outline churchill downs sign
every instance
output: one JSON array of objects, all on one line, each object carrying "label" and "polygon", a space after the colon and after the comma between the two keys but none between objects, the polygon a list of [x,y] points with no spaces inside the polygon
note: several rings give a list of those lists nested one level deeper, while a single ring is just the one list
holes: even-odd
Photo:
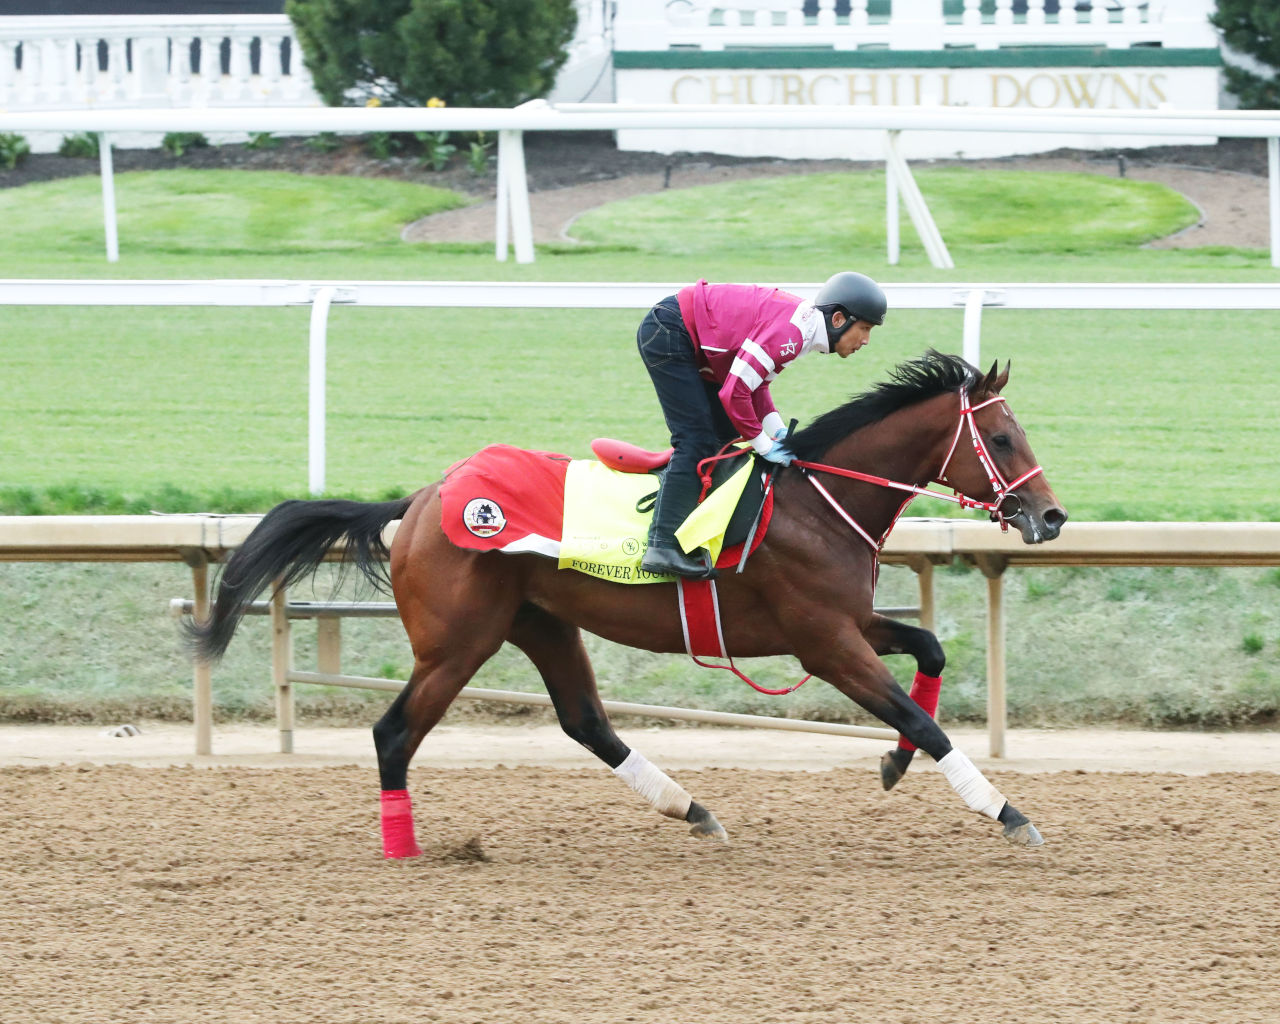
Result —
[{"label": "churchill downs sign", "polygon": [[[1062,110],[1135,111],[1158,109],[1217,109],[1221,58],[1216,50],[1106,49],[1060,47],[1049,50],[961,51],[744,52],[666,51],[659,53],[615,52],[618,102],[681,105],[737,104],[998,108],[1049,112]],[[619,147],[662,151],[699,150],[750,155],[876,158],[883,152],[878,133],[850,131],[651,131],[620,131]],[[901,139],[906,155],[915,157],[990,156],[1049,150],[1065,146],[1085,148],[1166,144],[1172,140],[1151,136],[1126,140],[1112,136],[981,133],[907,133]]]}]

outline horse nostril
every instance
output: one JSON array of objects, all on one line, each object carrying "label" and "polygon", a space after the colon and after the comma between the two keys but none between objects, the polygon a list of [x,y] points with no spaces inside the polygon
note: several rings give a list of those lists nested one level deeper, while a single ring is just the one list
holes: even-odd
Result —
[{"label": "horse nostril", "polygon": [[1068,515],[1064,509],[1054,507],[1047,510],[1043,515],[1043,520],[1049,532],[1051,538],[1056,537],[1059,533],[1063,524],[1067,521]]}]

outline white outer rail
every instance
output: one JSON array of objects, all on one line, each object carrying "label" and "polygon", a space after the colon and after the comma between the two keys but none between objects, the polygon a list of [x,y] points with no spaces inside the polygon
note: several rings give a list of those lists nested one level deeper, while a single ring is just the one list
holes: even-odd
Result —
[{"label": "white outer rail", "polygon": [[[309,488],[314,495],[325,490],[326,343],[328,316],[332,306],[455,308],[554,308],[645,309],[683,287],[683,283],[529,282],[376,282],[237,280],[206,281],[0,279],[0,305],[117,306],[311,307],[308,416]],[[884,285],[891,309],[962,309],[962,353],[969,362],[979,366],[981,318],[984,309],[1165,310],[1280,310],[1280,286],[1272,284],[1197,283],[913,283]],[[820,283],[780,283],[784,290],[812,299]]]},{"label": "white outer rail", "polygon": [[[87,109],[67,111],[0,112],[0,132],[62,131],[99,133],[101,150],[109,147],[109,132],[294,132],[493,131],[499,133],[497,259],[505,260],[508,217],[519,263],[534,261],[522,132],[669,128],[708,129],[882,130],[891,134],[904,130],[953,132],[1082,133],[1128,137],[1194,136],[1268,138],[1273,266],[1280,266],[1280,149],[1280,111],[1155,110],[1133,111],[1029,111],[1010,109],[756,105],[695,105],[549,104],[538,99],[514,108],[349,108]],[[901,158],[894,161],[889,173],[903,199],[935,266],[947,267],[936,226]],[[885,208],[890,262],[896,260],[896,199],[890,197]],[[114,218],[114,195],[109,193],[110,159],[103,159],[104,218]],[[890,154],[895,143],[885,142]]]},{"label": "white outer rail", "polygon": [[[1025,546],[1017,534],[1003,534],[990,524],[973,520],[902,519],[882,552],[884,563],[908,565],[919,574],[921,622],[932,629],[934,614],[932,566],[960,557],[980,567],[988,582],[987,653],[989,753],[994,757],[1005,757],[1006,678],[1003,573],[1010,566],[1125,565],[1280,566],[1280,523],[1072,523],[1055,542]],[[0,562],[184,562],[191,568],[195,595],[189,610],[203,619],[210,611],[209,563],[223,561],[260,521],[260,516],[177,515],[173,516],[0,516]],[[294,671],[288,621],[303,616],[336,626],[336,616],[354,612],[337,605],[326,616],[315,606],[291,608],[282,593],[272,599],[273,665],[282,752],[292,749],[292,682],[329,683],[395,690],[402,685],[393,681],[340,676],[336,630],[320,634],[317,674]],[[211,665],[198,661],[194,667],[193,708],[197,754],[212,754],[212,708]],[[474,691],[469,695],[480,699],[517,699],[503,691]],[[610,705],[608,709],[657,714],[661,709],[650,706]],[[383,533],[388,544],[394,536],[395,523]],[[859,727],[837,726],[816,731],[846,731]],[[762,725],[758,720],[730,724]]]}]

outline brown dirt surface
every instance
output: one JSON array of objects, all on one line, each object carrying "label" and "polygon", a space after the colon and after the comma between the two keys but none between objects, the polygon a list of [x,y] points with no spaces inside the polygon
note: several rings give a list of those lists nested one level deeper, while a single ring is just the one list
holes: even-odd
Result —
[{"label": "brown dirt surface", "polygon": [[[704,153],[665,154],[619,151],[607,132],[534,133],[526,135],[525,144],[535,243],[572,241],[572,220],[587,209],[637,194],[752,177],[879,168],[881,163],[746,158]],[[1152,245],[1178,247],[1217,245],[1265,249],[1269,244],[1265,141],[1250,139],[1224,139],[1211,146],[1179,146],[1129,150],[1061,150],[1032,156],[980,161],[917,161],[913,167],[963,164],[970,167],[1110,174],[1160,182],[1184,194],[1203,211],[1199,224]],[[342,174],[394,178],[454,189],[475,197],[475,204],[406,225],[403,235],[408,241],[491,242],[494,236],[496,178],[492,162],[484,174],[473,174],[462,151],[440,173],[423,166],[408,139],[401,154],[384,159],[373,158],[359,138],[344,138],[333,152],[318,152],[302,139],[279,139],[275,148],[255,149],[241,144],[189,149],[178,159],[158,149],[115,151],[114,162],[117,172],[178,167],[285,170],[308,174]],[[63,177],[97,173],[97,160],[32,154],[11,171],[0,170],[0,188]]]},{"label": "brown dirt surface", "polygon": [[[731,831],[729,845],[695,841],[682,824],[660,817],[601,767],[456,767],[426,751],[409,776],[424,857],[399,863],[380,859],[375,776],[369,764],[214,767],[77,764],[1,767],[0,960],[7,970],[2,1019],[43,1024],[166,1022],[519,1022],[912,1022],[1203,1022],[1280,1020],[1280,910],[1276,897],[1280,777],[1276,770],[1184,776],[1165,772],[989,771],[989,777],[1042,828],[1047,845],[1032,851],[1005,845],[995,824],[968,812],[926,760],[888,795],[864,761],[823,771],[706,768],[671,771]],[[703,730],[666,730],[687,750],[701,745]]]}]

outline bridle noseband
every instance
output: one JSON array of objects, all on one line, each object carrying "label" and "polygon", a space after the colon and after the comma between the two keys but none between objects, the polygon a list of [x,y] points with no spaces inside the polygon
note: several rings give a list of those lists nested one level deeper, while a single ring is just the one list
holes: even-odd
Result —
[{"label": "bridle noseband", "polygon": [[[1005,402],[1003,397],[995,396],[974,406],[970,402],[967,386],[959,390],[960,408],[956,431],[946,457],[932,481],[951,488],[954,494],[947,494],[869,474],[813,462],[794,460],[807,479],[845,522],[878,552],[883,546],[902,512],[915,496],[924,495],[954,502],[964,508],[982,509],[988,512],[992,521],[1000,523],[1002,531],[1007,532],[1009,522],[1023,514],[1022,503],[1014,491],[1044,471],[1038,464],[1012,481],[1005,481],[976,426],[974,413],[990,405]],[[857,523],[821,483],[813,475],[815,471],[833,474],[909,493],[878,542]],[[993,500],[983,501],[968,497],[945,478],[967,423],[972,445],[993,492]],[[1016,504],[1016,511],[1007,516],[1001,509],[1010,497]]]},{"label": "bridle noseband", "polygon": [[[1003,532],[1007,532],[1009,520],[1017,518],[1024,513],[1020,499],[1012,492],[1034,477],[1043,473],[1043,466],[1037,465],[1010,482],[1005,481],[978,430],[973,414],[991,404],[1007,402],[1002,396],[994,396],[975,406],[971,404],[967,388],[960,388],[960,416],[954,438],[941,469],[934,479],[938,483],[952,487],[957,503],[963,508],[978,508],[988,511],[993,522],[999,522]],[[982,502],[966,497],[945,478],[966,422],[968,426],[973,449],[986,474],[993,493],[992,502]],[[1000,509],[1007,498],[1012,498],[1018,508],[1008,517]]]}]

